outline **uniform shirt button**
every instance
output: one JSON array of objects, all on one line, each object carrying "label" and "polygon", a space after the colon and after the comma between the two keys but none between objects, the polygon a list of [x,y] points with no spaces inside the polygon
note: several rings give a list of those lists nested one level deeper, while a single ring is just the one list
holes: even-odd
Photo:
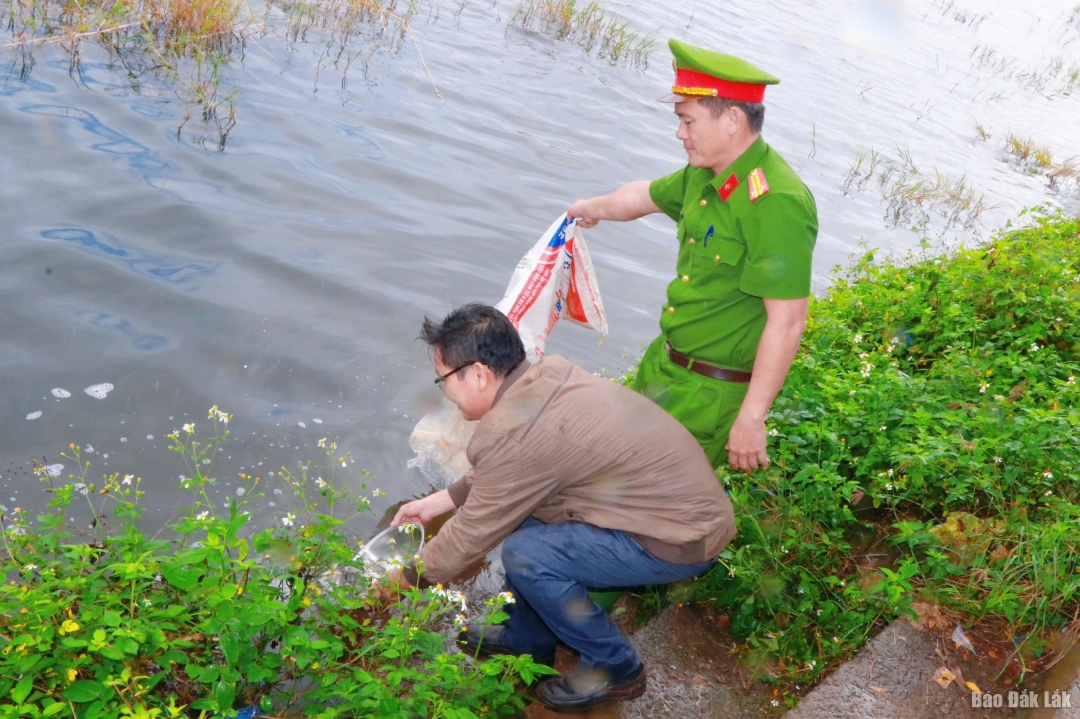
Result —
[{"label": "uniform shirt button", "polygon": [[691,237],[688,241],[688,244],[692,245],[695,244],[695,239]]},{"label": "uniform shirt button", "polygon": [[675,312],[675,308],[673,306],[669,306],[667,311],[670,314]]},{"label": "uniform shirt button", "polygon": [[689,277],[688,275],[683,275],[682,277],[682,281],[684,282],[688,282],[690,278]]},{"label": "uniform shirt button", "polygon": [[707,200],[703,198],[703,199],[700,200],[700,205],[704,207],[705,206],[707,205]]}]

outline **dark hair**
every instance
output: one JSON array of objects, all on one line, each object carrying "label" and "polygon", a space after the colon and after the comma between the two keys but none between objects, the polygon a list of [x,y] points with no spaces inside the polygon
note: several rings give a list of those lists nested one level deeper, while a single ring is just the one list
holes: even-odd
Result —
[{"label": "dark hair", "polygon": [[505,377],[526,358],[524,346],[519,334],[506,316],[496,308],[478,303],[470,303],[449,313],[443,321],[437,324],[425,317],[419,338],[439,353],[440,362],[453,369],[478,362],[488,366],[498,378]]},{"label": "dark hair", "polygon": [[761,103],[752,103],[715,97],[705,96],[699,100],[710,112],[714,118],[719,117],[729,108],[734,107],[742,111],[747,120],[750,131],[760,133],[763,126],[765,111],[765,106]]}]

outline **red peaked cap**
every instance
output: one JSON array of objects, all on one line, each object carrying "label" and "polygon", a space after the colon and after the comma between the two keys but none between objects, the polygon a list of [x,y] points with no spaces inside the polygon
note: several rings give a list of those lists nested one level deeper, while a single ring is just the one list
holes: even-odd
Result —
[{"label": "red peaked cap", "polygon": [[660,100],[664,102],[680,102],[706,97],[716,97],[744,102],[759,103],[764,101],[765,86],[779,83],[779,79],[772,75],[739,58],[697,47],[672,39],[669,43],[676,75],[671,95]]}]

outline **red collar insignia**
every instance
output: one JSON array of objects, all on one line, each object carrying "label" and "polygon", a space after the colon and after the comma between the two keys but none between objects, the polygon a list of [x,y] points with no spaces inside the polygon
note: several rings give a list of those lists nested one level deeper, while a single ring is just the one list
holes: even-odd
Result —
[{"label": "red collar insignia", "polygon": [[733,172],[717,190],[722,201],[726,201],[738,186],[739,182],[734,172]]}]

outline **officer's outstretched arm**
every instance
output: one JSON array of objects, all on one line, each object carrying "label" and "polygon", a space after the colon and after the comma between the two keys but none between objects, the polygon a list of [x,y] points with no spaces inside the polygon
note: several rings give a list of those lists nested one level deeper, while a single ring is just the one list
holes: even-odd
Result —
[{"label": "officer's outstretched arm", "polygon": [[607,195],[576,201],[569,209],[567,214],[571,218],[577,218],[579,226],[586,229],[593,227],[601,220],[626,221],[637,219],[651,213],[660,212],[660,208],[653,202],[649,192],[650,182],[642,180],[629,183]]}]

